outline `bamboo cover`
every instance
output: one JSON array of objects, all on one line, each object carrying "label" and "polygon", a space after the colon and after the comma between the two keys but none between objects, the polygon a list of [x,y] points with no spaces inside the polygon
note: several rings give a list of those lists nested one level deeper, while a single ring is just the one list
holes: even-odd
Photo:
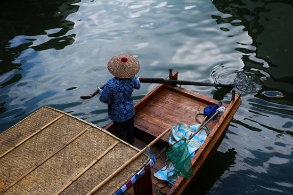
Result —
[{"label": "bamboo cover", "polygon": [[[132,157],[139,152],[137,149],[124,142],[102,129],[94,125],[55,109],[48,107],[43,107],[35,112],[7,130],[0,134],[0,194],[27,194],[31,195],[36,194],[40,195],[51,194],[87,194]],[[149,159],[147,155],[142,154],[97,191],[93,194],[113,194],[138,171],[148,163]]]}]

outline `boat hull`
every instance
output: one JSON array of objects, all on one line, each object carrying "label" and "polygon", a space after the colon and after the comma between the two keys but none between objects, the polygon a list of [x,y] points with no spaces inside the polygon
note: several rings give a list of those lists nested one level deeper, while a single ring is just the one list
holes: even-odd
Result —
[{"label": "boat hull", "polygon": [[[219,104],[219,101],[214,99],[189,90],[176,86],[171,86],[163,84],[159,84],[156,88],[135,104],[136,115],[135,116],[135,123],[136,135],[140,135],[136,140],[139,142],[147,142],[147,140],[152,140],[159,136],[165,130],[180,123],[191,125],[204,121],[204,115],[198,114],[203,112],[204,107],[213,104]],[[210,132],[207,138],[203,144],[198,150],[192,159],[193,177],[189,178],[180,177],[172,187],[167,189],[164,193],[169,194],[183,194],[187,190],[193,179],[197,177],[200,171],[208,161],[219,146],[224,138],[230,122],[241,103],[240,94],[236,94],[229,103],[222,103],[226,108],[225,112],[224,112],[219,119],[213,120],[207,124]],[[166,134],[160,141],[158,147],[162,149],[169,146],[168,141],[169,137]],[[115,133],[113,124],[111,122],[105,129]],[[171,79],[177,79],[178,75],[178,71],[174,74],[172,74]],[[165,164],[161,162],[158,162],[158,169]],[[157,181],[158,182],[153,176],[153,187]],[[153,190],[153,194],[157,194],[157,190]],[[152,174],[158,170],[154,169]],[[197,120],[194,118],[197,114]]]}]

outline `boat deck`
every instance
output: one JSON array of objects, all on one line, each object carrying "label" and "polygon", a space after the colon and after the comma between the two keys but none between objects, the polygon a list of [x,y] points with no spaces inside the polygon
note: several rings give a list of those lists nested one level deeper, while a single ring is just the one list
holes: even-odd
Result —
[{"label": "boat deck", "polygon": [[[184,123],[188,125],[198,124],[199,122],[195,120],[196,113],[203,113],[203,109],[208,105],[213,104],[218,104],[217,100],[211,99],[202,99],[200,94],[177,87],[166,86],[160,90],[159,89],[157,94],[149,98],[143,99],[139,107],[137,107],[137,112],[135,118],[135,127],[143,133],[151,138],[157,137],[159,135],[165,130],[180,123]],[[168,141],[168,134],[163,137],[162,140],[167,143]],[[198,115],[198,120],[203,121],[204,117],[203,115]],[[213,122],[208,125],[213,125]]]}]

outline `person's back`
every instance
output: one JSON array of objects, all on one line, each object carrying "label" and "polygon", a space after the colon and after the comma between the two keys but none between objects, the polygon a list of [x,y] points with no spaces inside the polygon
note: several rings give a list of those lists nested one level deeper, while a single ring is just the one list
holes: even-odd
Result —
[{"label": "person's back", "polygon": [[130,78],[123,79],[116,77],[109,79],[104,88],[100,94],[100,101],[101,101],[108,104],[108,110],[109,118],[114,121],[117,122],[122,122],[127,120],[134,116],[135,112],[134,107],[132,96],[133,89],[138,89],[140,88],[140,84],[139,80],[135,77],[134,76]]}]

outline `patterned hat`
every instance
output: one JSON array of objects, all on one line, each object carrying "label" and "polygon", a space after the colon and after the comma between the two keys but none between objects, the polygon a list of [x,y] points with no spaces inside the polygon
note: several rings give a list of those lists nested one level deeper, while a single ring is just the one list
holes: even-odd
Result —
[{"label": "patterned hat", "polygon": [[110,73],[116,77],[121,78],[129,78],[137,74],[140,68],[140,65],[137,59],[134,57],[128,54],[119,54],[110,59],[110,60],[108,63],[107,67]]}]

